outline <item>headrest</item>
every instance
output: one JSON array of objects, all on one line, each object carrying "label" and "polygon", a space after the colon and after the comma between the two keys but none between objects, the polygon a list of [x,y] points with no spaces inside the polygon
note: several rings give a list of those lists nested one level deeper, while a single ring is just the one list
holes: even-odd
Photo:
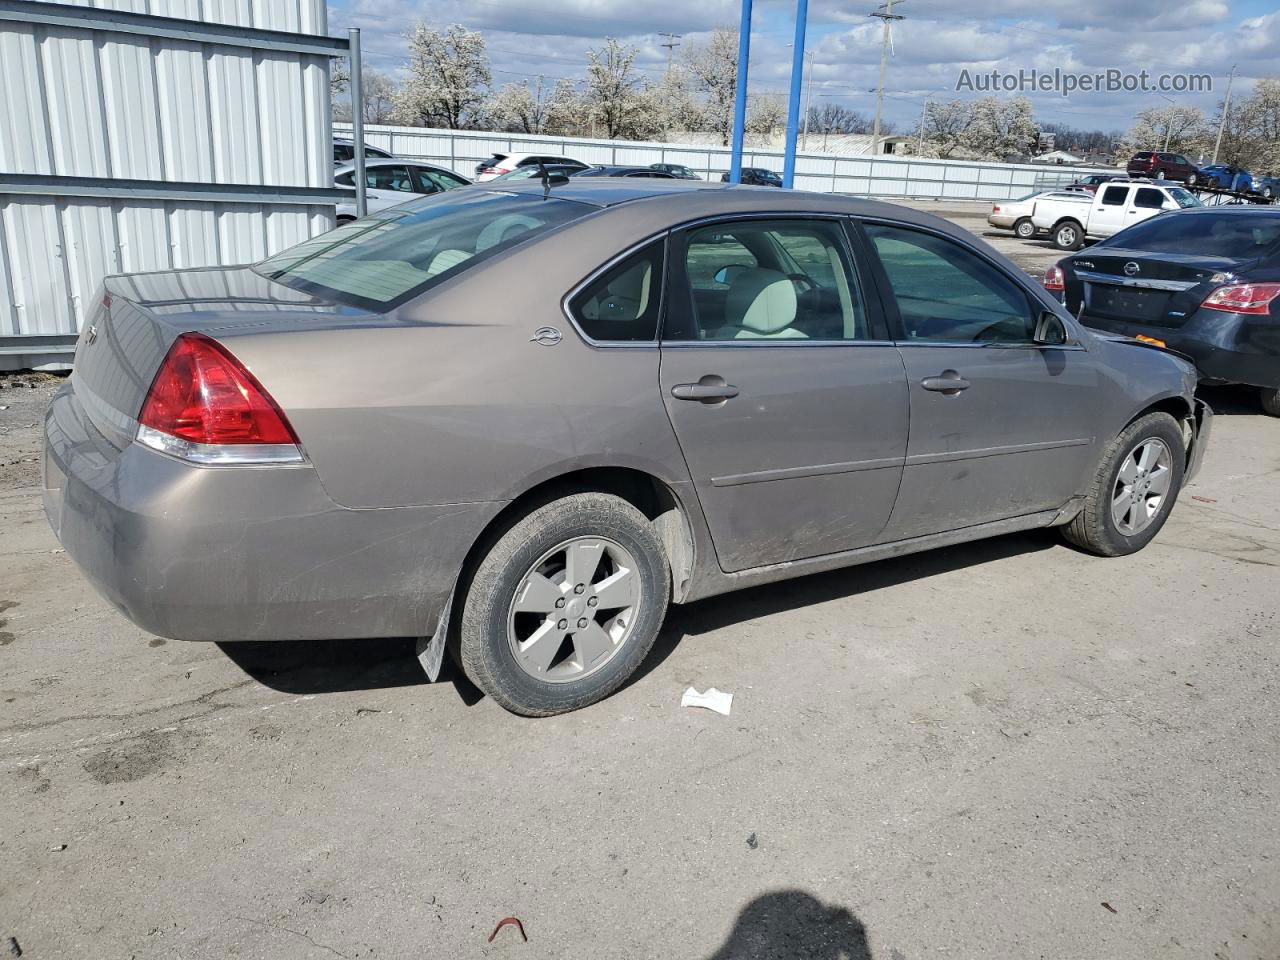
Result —
[{"label": "headrest", "polygon": [[774,334],[791,326],[796,319],[797,301],[794,285],[782,272],[765,268],[756,268],[741,272],[732,282],[726,299],[725,318],[730,323],[759,334]]}]

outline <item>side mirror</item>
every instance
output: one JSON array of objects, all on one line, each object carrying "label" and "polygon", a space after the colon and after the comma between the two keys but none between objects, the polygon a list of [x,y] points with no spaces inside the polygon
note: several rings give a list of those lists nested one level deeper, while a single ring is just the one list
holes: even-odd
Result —
[{"label": "side mirror", "polygon": [[1046,310],[1041,312],[1037,320],[1033,336],[1033,340],[1036,344],[1054,346],[1063,346],[1069,342],[1066,326],[1062,319],[1054,312]]}]

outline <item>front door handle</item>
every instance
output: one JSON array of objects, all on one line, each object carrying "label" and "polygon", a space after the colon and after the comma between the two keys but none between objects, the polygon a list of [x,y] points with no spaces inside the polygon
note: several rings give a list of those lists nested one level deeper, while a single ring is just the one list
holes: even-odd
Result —
[{"label": "front door handle", "polygon": [[709,404],[721,402],[738,396],[739,390],[736,386],[726,383],[723,378],[715,375],[705,375],[696,383],[683,383],[672,386],[671,391],[672,396],[680,400],[698,401]]},{"label": "front door handle", "polygon": [[936,377],[927,377],[921,381],[921,385],[925,390],[942,393],[949,396],[953,396],[970,387],[970,382],[960,376],[956,371],[948,370]]}]

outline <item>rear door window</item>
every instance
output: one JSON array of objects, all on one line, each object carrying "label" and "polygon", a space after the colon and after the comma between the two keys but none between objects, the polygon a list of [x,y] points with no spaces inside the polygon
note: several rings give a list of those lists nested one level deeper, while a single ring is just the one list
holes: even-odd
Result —
[{"label": "rear door window", "polygon": [[366,169],[366,183],[368,188],[411,193],[415,191],[415,185],[410,175],[408,167],[403,165],[380,165]]},{"label": "rear door window", "polygon": [[1109,206],[1120,206],[1125,203],[1129,192],[1129,188],[1125,186],[1108,186],[1102,192],[1101,204]]},{"label": "rear door window", "polygon": [[693,230],[685,238],[683,271],[688,288],[680,297],[682,310],[669,323],[664,338],[726,341],[869,340],[867,320],[859,285],[848,254],[841,223],[825,220],[727,221]]}]

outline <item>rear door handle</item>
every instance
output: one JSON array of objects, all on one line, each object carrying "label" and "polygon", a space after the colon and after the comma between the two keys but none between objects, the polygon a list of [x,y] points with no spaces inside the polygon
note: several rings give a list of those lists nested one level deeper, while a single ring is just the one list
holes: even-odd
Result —
[{"label": "rear door handle", "polygon": [[939,392],[949,395],[954,395],[970,387],[971,383],[953,371],[945,371],[941,376],[924,378],[921,382],[923,389],[935,392]]},{"label": "rear door handle", "polygon": [[705,403],[714,403],[733,398],[739,395],[739,390],[736,386],[726,383],[721,377],[713,375],[702,376],[698,383],[683,383],[672,386],[671,391],[672,396],[680,400],[699,401]]}]

